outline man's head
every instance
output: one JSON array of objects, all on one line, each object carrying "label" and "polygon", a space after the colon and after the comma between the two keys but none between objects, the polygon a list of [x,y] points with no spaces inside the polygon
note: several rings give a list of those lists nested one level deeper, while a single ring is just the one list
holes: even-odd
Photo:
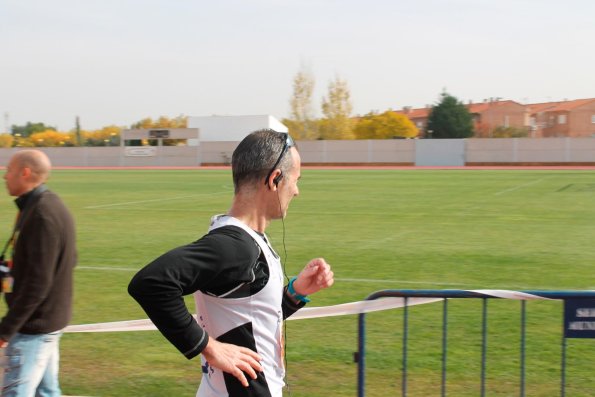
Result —
[{"label": "man's head", "polygon": [[20,196],[28,192],[38,186],[46,182],[49,177],[51,169],[51,163],[46,154],[38,150],[23,150],[14,154],[7,165],[4,177],[8,193],[12,196]]},{"label": "man's head", "polygon": [[259,184],[263,184],[270,189],[276,188],[283,178],[287,175],[294,165],[293,155],[298,152],[290,149],[296,145],[287,133],[281,133],[268,129],[253,132],[243,139],[235,150],[232,156],[232,168],[234,187],[236,193],[245,188],[255,187]]}]

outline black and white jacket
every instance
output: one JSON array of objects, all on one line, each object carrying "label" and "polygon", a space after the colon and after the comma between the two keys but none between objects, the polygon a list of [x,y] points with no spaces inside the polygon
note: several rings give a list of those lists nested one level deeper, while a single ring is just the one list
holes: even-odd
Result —
[{"label": "black and white jacket", "polygon": [[[264,235],[255,232],[238,220],[228,216],[215,216],[212,220],[209,233],[197,241],[170,251],[153,261],[135,275],[129,286],[129,292],[143,308],[149,317],[166,338],[189,359],[198,355],[207,344],[209,335],[221,342],[230,343],[250,348],[263,356],[264,373],[260,373],[256,381],[249,378],[250,386],[246,389],[235,378],[212,367],[202,358],[203,378],[197,396],[203,397],[212,396],[281,396],[284,375],[283,362],[283,320],[302,307],[303,303],[297,305],[287,296],[283,282],[283,273],[279,258]],[[189,312],[184,301],[184,295],[194,294],[197,310],[198,323]]]}]

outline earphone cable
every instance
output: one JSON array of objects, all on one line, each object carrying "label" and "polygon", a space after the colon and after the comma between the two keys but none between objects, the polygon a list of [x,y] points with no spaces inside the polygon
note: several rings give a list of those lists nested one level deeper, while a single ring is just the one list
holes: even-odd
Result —
[{"label": "earphone cable", "polygon": [[[288,257],[285,238],[286,234],[283,212],[278,189],[277,190],[277,195],[281,217],[282,225],[282,233],[283,259],[282,264],[283,274],[287,282],[289,282],[286,269],[287,257]],[[283,322],[283,349],[284,353],[283,356],[285,371],[285,381],[287,389],[287,393],[289,397],[291,397],[291,391],[288,376],[287,348],[287,324],[285,320]]]}]

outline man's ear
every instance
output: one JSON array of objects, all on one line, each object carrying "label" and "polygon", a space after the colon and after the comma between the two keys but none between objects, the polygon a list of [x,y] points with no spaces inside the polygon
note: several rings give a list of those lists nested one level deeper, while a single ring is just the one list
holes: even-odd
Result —
[{"label": "man's ear", "polygon": [[22,177],[27,178],[31,176],[32,172],[30,168],[28,167],[23,167],[21,171],[21,175]]},{"label": "man's ear", "polygon": [[267,184],[270,190],[276,190],[276,187],[277,189],[279,183],[283,177],[283,173],[280,169],[276,169],[275,171],[270,174],[269,179],[267,182]]}]

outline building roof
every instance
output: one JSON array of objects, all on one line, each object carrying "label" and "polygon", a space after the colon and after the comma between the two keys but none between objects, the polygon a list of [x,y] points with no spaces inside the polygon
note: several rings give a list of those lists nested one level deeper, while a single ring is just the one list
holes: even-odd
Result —
[{"label": "building roof", "polygon": [[[500,106],[512,104],[516,104],[522,106],[518,103],[514,101],[510,100],[506,100],[502,101],[489,101],[477,103],[470,103],[465,105],[471,114],[478,114],[488,110],[488,108],[496,106]],[[432,108],[431,107],[419,108],[413,109],[409,107],[405,107],[403,110],[395,111],[397,113],[403,114],[407,116],[411,119],[427,118]]]},{"label": "building roof", "polygon": [[[538,103],[523,105],[515,101],[510,100],[486,101],[478,103],[470,103],[465,105],[471,114],[479,114],[487,110],[491,107],[507,105],[512,104],[516,104],[520,106],[525,106],[528,111],[532,114],[546,112],[569,111],[591,103],[595,103],[595,98],[586,98],[567,101],[554,102]],[[414,109],[406,106],[403,110],[395,111],[397,113],[404,114],[414,121],[414,119],[427,118],[431,110],[431,107],[419,108]]]},{"label": "building roof", "polygon": [[543,103],[529,104],[527,106],[531,114],[546,112],[550,112],[569,111],[585,105],[591,103],[595,103],[595,98],[587,98],[585,99],[580,99],[568,101],[552,102]]}]

